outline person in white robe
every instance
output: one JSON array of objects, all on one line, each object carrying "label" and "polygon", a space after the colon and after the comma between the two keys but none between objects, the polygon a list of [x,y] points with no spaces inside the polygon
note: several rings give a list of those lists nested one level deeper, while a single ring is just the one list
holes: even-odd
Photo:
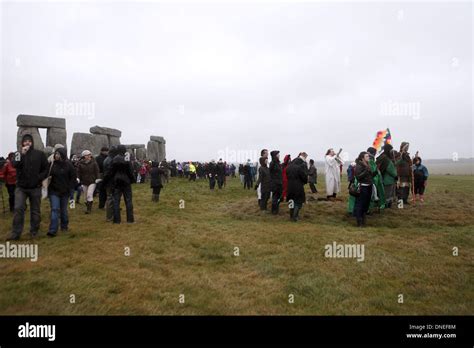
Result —
[{"label": "person in white robe", "polygon": [[343,163],[342,159],[335,152],[332,148],[327,151],[325,158],[325,173],[326,191],[328,200],[333,200],[340,191],[341,179],[341,171],[340,167]]}]

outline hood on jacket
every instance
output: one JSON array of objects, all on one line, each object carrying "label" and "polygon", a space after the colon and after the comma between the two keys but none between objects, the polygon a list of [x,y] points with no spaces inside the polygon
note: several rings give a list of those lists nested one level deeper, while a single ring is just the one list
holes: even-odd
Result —
[{"label": "hood on jacket", "polygon": [[291,156],[292,155],[289,154],[285,155],[284,160],[284,164],[287,165],[291,162]]},{"label": "hood on jacket", "polygon": [[418,160],[419,160],[419,165],[423,164],[422,163],[422,161],[421,157],[416,157],[413,159],[413,163],[416,164],[415,162]]},{"label": "hood on jacket", "polygon": [[407,152],[409,148],[409,143],[407,142],[402,142],[400,146],[400,152]]},{"label": "hood on jacket", "polygon": [[123,145],[118,145],[117,148],[117,154],[120,155],[124,156],[126,152],[126,147]]},{"label": "hood on jacket", "polygon": [[367,151],[370,155],[375,156],[377,151],[374,147],[369,147],[367,150]]},{"label": "hood on jacket", "polygon": [[273,150],[275,151],[271,151],[270,156],[271,154],[272,161],[276,161],[277,159],[277,155],[281,152],[277,150]]},{"label": "hood on jacket", "polygon": [[34,140],[32,135],[28,133],[26,134],[24,134],[21,141],[21,145],[23,146],[23,142],[27,139],[31,140],[32,146],[31,144],[31,149],[35,148],[34,147]]},{"label": "hood on jacket", "polygon": [[383,148],[383,151],[385,155],[390,156],[391,151],[393,150],[393,146],[390,144],[385,144]]},{"label": "hood on jacket", "polygon": [[66,161],[67,159],[67,152],[65,148],[63,146],[62,148],[58,148],[54,153],[54,154],[59,153],[60,156],[62,161]]}]

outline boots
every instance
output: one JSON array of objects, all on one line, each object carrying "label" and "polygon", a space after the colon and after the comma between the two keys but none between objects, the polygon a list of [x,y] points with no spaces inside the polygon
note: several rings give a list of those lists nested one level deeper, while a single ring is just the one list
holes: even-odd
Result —
[{"label": "boots", "polygon": [[295,208],[293,210],[292,220],[295,222],[297,222],[298,221],[298,217],[300,208],[299,206],[295,205]]},{"label": "boots", "polygon": [[91,212],[93,202],[86,202],[86,209],[85,214],[90,214]]}]

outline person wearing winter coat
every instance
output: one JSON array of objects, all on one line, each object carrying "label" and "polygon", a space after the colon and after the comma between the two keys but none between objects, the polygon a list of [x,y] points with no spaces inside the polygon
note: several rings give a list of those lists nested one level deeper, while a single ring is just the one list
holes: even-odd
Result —
[{"label": "person wearing winter coat", "polygon": [[208,175],[209,183],[210,190],[214,190],[216,182],[217,172],[217,166],[215,160],[213,159],[207,166],[207,171]]},{"label": "person wearing winter coat", "polygon": [[259,202],[260,210],[267,210],[267,204],[270,197],[271,187],[271,179],[270,172],[268,166],[268,157],[261,157],[259,160],[260,165],[259,169],[259,173],[257,181],[255,185],[255,190],[260,188],[261,196]]},{"label": "person wearing winter coat", "polygon": [[299,220],[299,213],[303,206],[306,200],[304,186],[308,181],[307,155],[305,152],[301,152],[297,158],[293,160],[287,168],[286,172],[288,180],[288,186],[287,201],[289,202],[290,212],[290,219],[295,222]]},{"label": "person wearing winter coat", "polygon": [[308,172],[308,181],[311,191],[313,194],[318,192],[316,188],[317,180],[317,170],[315,166],[314,161],[312,158],[310,161],[310,166]]},{"label": "person wearing winter coat", "polygon": [[360,193],[355,199],[355,203],[353,213],[356,219],[358,227],[364,227],[366,220],[366,214],[368,210],[370,203],[372,195],[373,183],[373,177],[377,175],[377,172],[373,172],[369,163],[370,159],[370,156],[368,152],[361,152],[358,157],[356,161],[355,176],[360,187]]},{"label": "person wearing winter coat", "polygon": [[68,225],[69,221],[68,216],[68,202],[70,193],[76,183],[76,170],[74,166],[67,158],[67,153],[65,148],[58,148],[53,154],[53,161],[50,172],[51,180],[48,190],[48,196],[51,208],[50,215],[50,223],[47,235],[50,237],[55,237],[57,233],[60,220],[60,226],[62,231],[65,232],[68,230]]},{"label": "person wearing winter coat", "polygon": [[32,135],[26,134],[22,137],[21,146],[21,150],[15,153],[13,157],[12,166],[16,169],[17,177],[15,193],[15,199],[14,214],[12,224],[12,231],[6,240],[19,240],[24,228],[24,221],[26,205],[26,200],[29,199],[30,217],[30,232],[32,239],[38,235],[41,219],[41,208],[42,182],[48,175],[49,168],[46,156],[44,152],[34,148],[34,141]]},{"label": "person wearing winter coat", "polygon": [[272,209],[271,211],[274,215],[278,214],[279,210],[279,205],[280,205],[283,188],[282,170],[280,162],[279,151],[275,150],[270,153],[272,160],[270,164],[269,170],[271,178],[272,205]]},{"label": "person wearing winter coat", "polygon": [[105,205],[106,215],[106,222],[113,222],[113,201],[112,188],[110,184],[105,182],[105,177],[109,176],[110,171],[112,164],[113,159],[118,153],[117,148],[114,144],[110,149],[107,156],[104,160],[103,165],[103,179],[102,184],[106,192],[106,196],[107,196]]},{"label": "person wearing winter coat", "polygon": [[10,213],[14,211],[15,194],[16,182],[16,170],[13,165],[14,154],[12,151],[8,156],[7,160],[2,169],[2,175],[8,192],[9,198],[9,207]]},{"label": "person wearing winter coat", "polygon": [[384,187],[385,199],[387,208],[391,208],[393,203],[396,199],[396,185],[398,177],[397,176],[397,171],[394,162],[393,152],[393,148],[391,144],[386,144],[383,149],[382,154],[376,159],[376,164],[381,174]]},{"label": "person wearing winter coat", "polygon": [[286,170],[287,172],[287,168],[291,161],[291,157],[288,153],[286,156],[285,154],[284,161],[282,167],[282,181],[283,185],[282,196],[282,201],[287,201],[287,196],[288,180]]},{"label": "person wearing winter coat", "polygon": [[402,142],[400,148],[399,158],[395,164],[397,169],[398,183],[398,199],[403,201],[403,204],[409,204],[408,200],[410,192],[412,181],[412,174],[413,176],[412,167],[413,164],[408,151],[409,149],[409,142]]},{"label": "person wearing winter coat", "polygon": [[152,202],[159,202],[159,198],[162,187],[163,189],[162,179],[162,175],[165,174],[166,169],[162,167],[158,166],[158,162],[153,161],[155,162],[152,162],[152,168],[150,172],[150,186],[152,189]]},{"label": "person wearing winter coat", "polygon": [[125,154],[127,149],[122,145],[117,145],[117,154],[113,159],[109,170],[104,177],[105,184],[111,187],[113,199],[113,223],[120,224],[121,222],[120,207],[120,201],[123,194],[126,208],[127,223],[134,223],[133,205],[132,198],[132,190],[131,185],[134,181],[133,168],[130,159]]},{"label": "person wearing winter coat", "polygon": [[377,151],[374,147],[370,147],[366,150],[369,154],[369,166],[371,167],[371,171],[375,174],[373,178],[373,185],[374,185],[372,193],[372,198],[369,207],[369,211],[375,210],[374,208],[378,211],[385,208],[386,201],[385,198],[385,193],[383,179],[382,175],[378,168],[376,164],[375,158]]},{"label": "person wearing winter coat", "polygon": [[245,188],[250,189],[253,185],[253,175],[252,170],[251,161],[249,158],[248,160],[244,167],[243,166],[244,180],[244,190]]},{"label": "person wearing winter coat", "polygon": [[414,183],[414,187],[415,201],[418,197],[423,204],[424,201],[424,194],[429,174],[427,169],[422,163],[422,159],[418,156],[416,156],[413,161],[414,162],[413,169]]},{"label": "person wearing winter coat", "polygon": [[221,160],[220,158],[217,164],[217,181],[218,187],[220,190],[224,186],[226,171],[225,163]]},{"label": "person wearing winter coat", "polygon": [[84,150],[81,155],[82,158],[79,163],[77,169],[77,176],[82,186],[82,190],[86,197],[86,209],[85,213],[90,214],[92,210],[93,200],[93,196],[96,186],[98,180],[100,175],[99,170],[97,163],[89,150]]},{"label": "person wearing winter coat", "polygon": [[[95,158],[97,164],[99,168],[99,179],[103,179],[104,173],[104,168],[103,164],[105,160],[108,156],[109,149],[106,147],[102,147],[101,150],[100,154]],[[106,190],[103,184],[103,180],[101,180],[97,183],[96,192],[98,193],[99,197],[99,209],[104,209],[106,203],[107,195]]]}]

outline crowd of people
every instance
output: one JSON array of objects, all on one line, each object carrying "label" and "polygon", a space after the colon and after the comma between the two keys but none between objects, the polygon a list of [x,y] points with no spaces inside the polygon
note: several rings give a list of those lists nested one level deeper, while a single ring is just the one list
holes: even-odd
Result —
[{"label": "crowd of people", "polygon": [[[47,235],[54,238],[59,230],[68,231],[68,209],[75,208],[84,194],[85,214],[91,214],[95,198],[98,197],[98,209],[105,209],[105,218],[107,222],[121,223],[120,205],[122,196],[125,204],[127,223],[134,223],[132,184],[150,183],[152,202],[159,202],[161,190],[171,177],[185,178],[190,181],[208,180],[210,190],[225,188],[227,177],[236,177],[237,167],[222,160],[206,162],[177,162],[138,160],[121,145],[101,149],[100,154],[95,157],[88,149],[79,154],[74,154],[68,159],[66,149],[61,145],[56,145],[50,156],[34,148],[33,136],[27,134],[22,137],[21,151],[9,153],[7,159],[0,158],[0,183],[7,188],[9,210],[13,213],[12,228],[7,240],[18,240],[23,232],[27,200],[30,208],[30,233],[33,238],[38,234],[41,217],[41,199],[47,196],[50,203],[50,222]],[[408,151],[409,143],[403,141],[398,152],[389,144],[385,144],[382,153],[377,156],[377,150],[371,146],[347,167],[348,188],[349,192],[348,212],[354,216],[358,226],[364,227],[368,213],[394,207],[395,203],[399,208],[409,203],[410,191],[414,200],[424,201],[424,193],[429,173],[418,154],[411,158]],[[250,160],[237,166],[241,183],[246,190],[256,189],[259,209],[266,212],[270,200],[272,214],[278,215],[281,202],[287,202],[291,221],[298,221],[300,212],[307,200],[305,190],[307,183],[312,194],[318,194],[317,183],[318,172],[313,159],[308,160],[308,154],[302,151],[293,161],[288,153],[281,162],[279,150],[262,149],[258,163],[254,163]],[[326,193],[325,201],[340,201],[341,181],[344,162],[340,157],[341,149],[337,154],[331,147],[324,156]]]}]

